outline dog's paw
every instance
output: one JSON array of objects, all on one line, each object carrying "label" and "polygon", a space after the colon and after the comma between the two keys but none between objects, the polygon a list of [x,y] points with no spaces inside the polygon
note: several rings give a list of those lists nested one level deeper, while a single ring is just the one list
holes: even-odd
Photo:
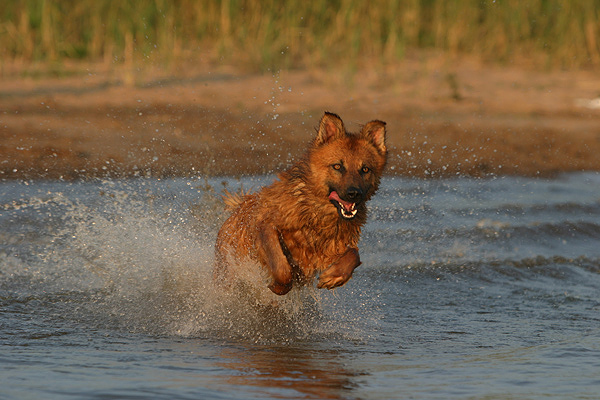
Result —
[{"label": "dog's paw", "polygon": [[326,289],[333,289],[343,285],[350,279],[352,274],[344,274],[336,276],[331,273],[327,273],[327,271],[320,275],[318,283],[317,288],[321,289],[325,288]]},{"label": "dog's paw", "polygon": [[278,295],[284,295],[288,293],[292,288],[292,281],[288,284],[281,284],[276,282],[272,282],[268,287],[272,292]]},{"label": "dog's paw", "polygon": [[320,274],[317,288],[322,289],[320,288],[332,289],[344,285],[352,276],[354,269],[361,264],[357,248],[350,248],[331,266]]}]

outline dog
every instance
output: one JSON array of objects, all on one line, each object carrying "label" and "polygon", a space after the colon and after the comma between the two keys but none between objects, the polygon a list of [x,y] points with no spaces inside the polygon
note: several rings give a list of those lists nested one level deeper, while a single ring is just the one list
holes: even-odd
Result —
[{"label": "dog", "polygon": [[214,273],[215,279],[226,284],[235,278],[232,265],[249,259],[256,263],[248,263],[249,268],[257,263],[263,268],[269,280],[268,287],[276,295],[285,295],[295,286],[310,284],[319,273],[317,288],[331,289],[344,285],[352,276],[354,269],[361,264],[358,247],[361,229],[367,218],[367,202],[377,191],[382,173],[387,162],[386,123],[375,119],[362,126],[359,133],[347,133],[340,116],[326,111],[320,121],[316,136],[304,156],[290,168],[280,174],[272,184],[253,194],[225,194],[224,201],[232,213],[219,230],[215,247],[216,264]]}]

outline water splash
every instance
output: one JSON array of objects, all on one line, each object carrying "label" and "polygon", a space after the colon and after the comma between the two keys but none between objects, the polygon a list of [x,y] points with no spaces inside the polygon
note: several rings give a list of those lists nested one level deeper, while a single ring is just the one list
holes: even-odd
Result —
[{"label": "water splash", "polygon": [[[20,226],[12,233],[23,240],[0,242],[0,276],[7,279],[0,289],[14,299],[34,296],[43,303],[51,295],[60,298],[62,312],[74,321],[99,329],[114,329],[158,335],[174,335],[283,343],[293,340],[303,340],[315,335],[337,335],[361,338],[363,334],[356,334],[356,308],[345,308],[338,305],[340,298],[311,287],[295,289],[285,297],[275,296],[267,288],[260,274],[247,276],[245,287],[228,291],[216,285],[212,278],[214,240],[224,212],[211,185],[141,180],[126,182],[107,181],[94,184],[71,184],[67,191],[39,188],[36,194],[27,193],[0,204],[5,212],[0,221],[3,226],[12,221],[20,221]],[[248,265],[247,271],[258,271],[257,266]]]}]

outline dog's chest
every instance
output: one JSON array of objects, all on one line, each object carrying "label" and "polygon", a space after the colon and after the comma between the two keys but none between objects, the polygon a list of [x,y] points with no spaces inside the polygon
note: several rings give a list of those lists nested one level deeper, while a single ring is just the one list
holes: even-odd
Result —
[{"label": "dog's chest", "polygon": [[341,237],[334,235],[327,236],[304,230],[289,231],[282,232],[281,236],[284,243],[289,261],[302,270],[307,277],[313,276],[316,272],[327,268],[344,253],[349,246],[356,246],[356,241],[349,237]]}]

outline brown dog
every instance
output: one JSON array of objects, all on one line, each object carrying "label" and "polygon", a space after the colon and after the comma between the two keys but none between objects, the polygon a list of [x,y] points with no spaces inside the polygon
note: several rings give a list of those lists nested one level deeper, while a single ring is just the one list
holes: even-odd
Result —
[{"label": "brown dog", "polygon": [[227,284],[232,278],[231,263],[249,259],[259,263],[270,274],[271,282],[268,287],[276,294],[283,295],[290,291],[294,283],[302,285],[312,281],[316,274],[320,272],[318,287],[330,289],[343,285],[351,278],[354,269],[361,264],[357,246],[362,225],[366,222],[367,212],[366,203],[377,190],[387,158],[387,150],[385,144],[385,123],[376,119],[363,126],[359,134],[347,133],[342,121],[337,115],[326,112],[320,122],[317,135],[304,157],[289,169],[279,175],[275,182],[257,193],[238,196],[230,196],[224,200],[234,211],[220,229],[216,244],[216,262],[215,277]]}]

